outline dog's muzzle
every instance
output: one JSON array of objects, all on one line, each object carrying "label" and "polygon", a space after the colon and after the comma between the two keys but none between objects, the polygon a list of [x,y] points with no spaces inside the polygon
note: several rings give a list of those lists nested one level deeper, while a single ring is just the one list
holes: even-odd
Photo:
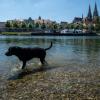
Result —
[{"label": "dog's muzzle", "polygon": [[12,55],[8,52],[6,52],[5,54],[6,56],[10,56]]}]

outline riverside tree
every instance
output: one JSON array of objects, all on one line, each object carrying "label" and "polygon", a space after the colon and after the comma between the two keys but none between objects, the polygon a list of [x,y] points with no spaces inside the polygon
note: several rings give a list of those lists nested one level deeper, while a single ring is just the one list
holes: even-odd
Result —
[{"label": "riverside tree", "polygon": [[41,29],[43,29],[43,31],[46,27],[45,23],[44,23],[41,25]]},{"label": "riverside tree", "polygon": [[5,25],[7,28],[11,28],[12,26],[10,22],[8,20]]},{"label": "riverside tree", "polygon": [[39,23],[35,23],[35,28],[39,28],[40,24],[39,26]]},{"label": "riverside tree", "polygon": [[28,25],[29,30],[30,29],[34,28],[33,27],[33,26],[30,22]]},{"label": "riverside tree", "polygon": [[95,31],[99,31],[100,33],[100,18],[98,16],[95,21],[94,31],[95,29]]},{"label": "riverside tree", "polygon": [[22,28],[27,28],[27,26],[25,22],[22,22],[21,27]]},{"label": "riverside tree", "polygon": [[13,23],[13,28],[20,28],[20,26],[16,21],[14,22]]}]

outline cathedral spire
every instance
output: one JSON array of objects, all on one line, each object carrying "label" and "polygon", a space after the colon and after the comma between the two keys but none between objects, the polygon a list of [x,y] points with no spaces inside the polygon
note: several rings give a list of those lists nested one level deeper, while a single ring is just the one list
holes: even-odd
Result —
[{"label": "cathedral spire", "polygon": [[82,14],[82,20],[83,18],[83,12]]},{"label": "cathedral spire", "polygon": [[92,21],[92,15],[91,10],[91,6],[89,4],[89,8],[87,17],[88,21]]},{"label": "cathedral spire", "polygon": [[97,6],[96,2],[95,1],[95,6],[93,14],[93,18],[96,17],[98,17],[99,16]]}]

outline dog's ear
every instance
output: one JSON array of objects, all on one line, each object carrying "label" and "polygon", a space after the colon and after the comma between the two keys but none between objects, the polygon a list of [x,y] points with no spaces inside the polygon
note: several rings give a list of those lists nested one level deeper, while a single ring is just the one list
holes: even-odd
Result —
[{"label": "dog's ear", "polygon": [[10,52],[12,49],[12,47],[9,47],[8,51]]},{"label": "dog's ear", "polygon": [[13,48],[17,50],[21,48],[16,46],[14,47]]},{"label": "dog's ear", "polygon": [[11,47],[14,49],[18,49],[20,47],[13,46],[15,47]]},{"label": "dog's ear", "polygon": [[7,50],[10,52],[14,51],[15,50],[19,48],[15,46],[12,47],[11,47]]}]

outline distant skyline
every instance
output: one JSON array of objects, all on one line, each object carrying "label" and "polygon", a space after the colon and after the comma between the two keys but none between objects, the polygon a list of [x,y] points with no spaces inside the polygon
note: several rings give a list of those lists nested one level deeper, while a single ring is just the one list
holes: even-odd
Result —
[{"label": "distant skyline", "polygon": [[75,17],[81,17],[83,13],[84,18],[85,17],[87,16],[89,4],[91,5],[92,12],[93,12],[95,4],[95,1],[96,1],[99,13],[100,16],[100,0],[4,0],[0,0],[0,21],[3,21],[15,19],[29,19],[27,18],[32,17],[32,19],[36,19],[40,16],[45,19],[48,19],[53,20],[58,22],[63,21],[71,22],[74,18]]}]

